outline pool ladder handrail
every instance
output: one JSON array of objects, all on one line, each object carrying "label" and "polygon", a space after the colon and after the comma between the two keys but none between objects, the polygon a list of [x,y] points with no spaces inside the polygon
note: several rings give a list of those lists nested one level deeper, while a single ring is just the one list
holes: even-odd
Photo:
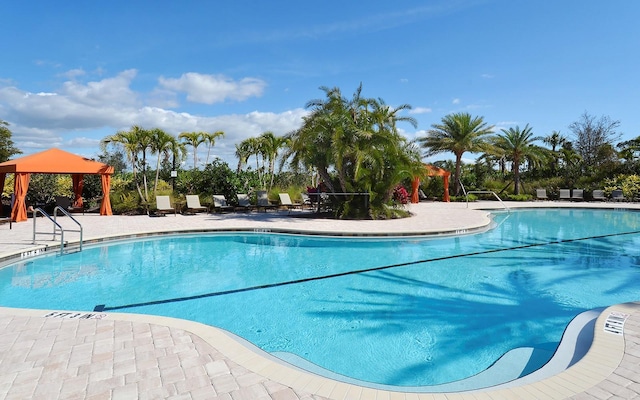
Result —
[{"label": "pool ladder handrail", "polygon": [[476,190],[467,192],[462,182],[459,182],[465,196],[467,209],[469,206],[468,194],[493,194],[496,199],[498,200],[508,213],[510,213],[510,209],[504,203],[501,199],[494,191],[484,190]]},{"label": "pool ladder handrail", "polygon": [[[52,240],[55,240],[57,235],[60,235],[60,255],[64,254],[64,235],[65,231],[70,232],[79,232],[80,236],[79,243],[79,251],[82,251],[83,241],[83,227],[74,217],[60,206],[56,206],[54,209],[53,218],[45,211],[42,208],[38,207],[33,210],[33,235],[32,244],[36,244],[36,234],[53,234]],[[38,213],[47,218],[53,223],[53,232],[37,232],[36,228],[37,216]],[[57,222],[58,210],[62,212],[65,216],[69,217],[72,221],[78,225],[79,229],[76,230],[72,229],[65,229]]]}]

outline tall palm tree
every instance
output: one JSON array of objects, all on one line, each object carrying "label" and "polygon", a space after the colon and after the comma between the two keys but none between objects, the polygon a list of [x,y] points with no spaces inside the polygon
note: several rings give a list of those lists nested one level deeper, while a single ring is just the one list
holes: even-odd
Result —
[{"label": "tall palm tree", "polygon": [[147,198],[143,194],[140,184],[138,174],[140,165],[144,167],[144,163],[141,164],[139,159],[139,155],[143,147],[141,143],[145,143],[146,141],[143,136],[145,135],[144,130],[137,126],[133,126],[129,131],[119,131],[115,134],[107,136],[101,140],[100,146],[102,151],[106,151],[107,147],[111,145],[122,149],[132,166],[132,171],[134,175],[134,179],[138,193],[141,199],[146,202]]},{"label": "tall palm tree", "polygon": [[273,185],[275,173],[275,164],[280,150],[285,143],[285,138],[277,136],[272,131],[268,131],[261,134],[258,139],[260,146],[260,150],[263,160],[264,161],[268,162],[269,191]]},{"label": "tall palm tree", "polygon": [[558,131],[554,131],[549,135],[542,138],[543,143],[551,146],[551,153],[554,160],[551,166],[551,173],[554,177],[558,167],[560,158],[559,149],[564,146],[567,142],[567,138]]},{"label": "tall palm tree", "polygon": [[147,161],[146,157],[148,151],[152,150],[153,136],[152,131],[144,129],[136,125],[131,128],[131,129],[136,132],[138,143],[139,149],[142,154],[141,165],[142,177],[143,181],[144,193],[143,202],[148,203],[149,199],[147,177]]},{"label": "tall palm tree", "polygon": [[197,147],[205,141],[204,135],[206,134],[203,132],[183,132],[179,134],[178,138],[183,140],[185,144],[192,146],[193,150],[193,158],[194,156],[193,168],[196,169],[197,167]]},{"label": "tall palm tree", "polygon": [[175,137],[169,134],[158,128],[156,128],[151,130],[153,138],[151,148],[153,153],[157,154],[156,173],[155,177],[154,190],[154,197],[157,193],[157,188],[159,179],[160,165],[161,157],[167,159],[172,150],[175,141]]},{"label": "tall palm tree", "polygon": [[235,145],[236,150],[235,154],[238,159],[237,171],[238,173],[242,170],[243,166],[247,163],[249,158],[252,154],[252,150],[249,143],[245,140]]},{"label": "tall palm tree", "polygon": [[497,152],[503,154],[507,160],[512,162],[512,170],[514,177],[514,194],[518,195],[520,186],[520,166],[526,160],[533,165],[538,165],[545,157],[545,149],[532,143],[540,138],[534,138],[532,128],[527,124],[522,131],[518,125],[515,128],[503,129],[501,134],[494,138],[494,144]]},{"label": "tall palm tree", "polygon": [[219,137],[224,137],[225,133],[222,131],[218,131],[211,133],[206,133],[208,132],[203,133],[204,143],[208,144],[207,145],[207,156],[205,164],[209,164],[209,160],[211,148],[215,145],[216,139]]},{"label": "tall palm tree", "polygon": [[461,112],[447,115],[442,120],[440,124],[433,124],[426,137],[418,139],[421,146],[427,149],[426,154],[427,156],[445,152],[452,152],[455,156],[454,191],[456,195],[460,195],[460,178],[462,159],[462,155],[466,152],[485,152],[491,148],[487,135],[493,134],[493,126],[487,126],[482,117],[473,117],[468,113]]}]

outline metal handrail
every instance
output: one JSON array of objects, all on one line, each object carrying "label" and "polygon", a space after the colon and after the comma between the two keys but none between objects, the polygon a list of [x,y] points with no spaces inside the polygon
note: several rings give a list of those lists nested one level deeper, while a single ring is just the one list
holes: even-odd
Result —
[{"label": "metal handrail", "polygon": [[[53,234],[52,240],[55,240],[56,235],[60,235],[60,254],[62,255],[64,251],[64,235],[65,231],[70,232],[80,232],[79,249],[82,252],[83,240],[83,230],[82,225],[65,210],[59,206],[54,207],[54,214],[53,218],[45,211],[40,207],[33,209],[33,233],[32,244],[36,244],[36,234]],[[36,225],[38,213],[47,218],[53,223],[53,232],[37,232]],[[79,230],[65,229],[57,222],[57,211],[59,210],[79,226]]]},{"label": "metal handrail", "polygon": [[483,190],[471,191],[467,192],[462,182],[459,182],[465,196],[467,209],[469,206],[468,194],[493,194],[494,196],[509,213],[510,213],[510,209],[506,206],[499,196],[493,191]]}]

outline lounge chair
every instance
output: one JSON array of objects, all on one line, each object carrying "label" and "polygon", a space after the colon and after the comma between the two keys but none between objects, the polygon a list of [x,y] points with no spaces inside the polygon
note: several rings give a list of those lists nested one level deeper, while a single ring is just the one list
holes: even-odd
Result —
[{"label": "lounge chair", "polygon": [[156,208],[155,215],[165,215],[168,213],[174,213],[174,216],[178,214],[175,207],[171,206],[170,199],[169,195],[160,195],[156,197]]},{"label": "lounge chair", "polygon": [[592,194],[592,199],[595,201],[605,201],[607,200],[603,190],[594,190]]},{"label": "lounge chair", "polygon": [[228,204],[226,199],[224,195],[213,195],[213,209],[216,211],[220,212],[224,212],[233,211],[234,207]]},{"label": "lounge chair", "polygon": [[69,197],[63,196],[55,196],[56,206],[58,206],[65,210],[66,212],[73,213],[77,213],[82,212],[84,215],[84,208],[82,207],[73,207],[72,201]]},{"label": "lounge chair", "polygon": [[258,210],[261,208],[265,210],[265,212],[269,210],[270,209],[275,209],[279,206],[275,205],[274,205],[269,202],[268,195],[267,191],[263,190],[259,191],[257,191],[257,206]]},{"label": "lounge chair", "polygon": [[560,189],[559,194],[559,200],[570,200],[571,198],[570,189]]},{"label": "lounge chair", "polygon": [[571,200],[576,201],[583,201],[584,199],[584,190],[582,189],[573,189],[572,191]]},{"label": "lounge chair", "polygon": [[285,207],[289,210],[293,209],[298,208],[302,209],[303,204],[301,203],[293,203],[288,193],[279,193],[280,203],[280,205]]},{"label": "lounge chair", "polygon": [[312,202],[308,194],[306,193],[301,193],[301,194],[303,209],[305,205],[306,206],[312,208]]},{"label": "lounge chair", "polygon": [[612,191],[611,196],[612,201],[623,201],[625,200],[622,190],[617,189]]},{"label": "lounge chair", "polygon": [[419,189],[418,192],[419,201],[427,201],[428,199],[428,198],[422,189]]},{"label": "lounge chair", "polygon": [[238,205],[235,208],[236,211],[250,211],[255,207],[251,204],[250,199],[248,194],[237,194]]},{"label": "lounge chair", "polygon": [[546,189],[536,189],[536,199],[539,200],[548,200]]},{"label": "lounge chair", "polygon": [[185,213],[190,213],[192,214],[198,212],[204,212],[208,211],[207,207],[205,207],[200,204],[200,200],[198,195],[186,195],[186,202]]}]

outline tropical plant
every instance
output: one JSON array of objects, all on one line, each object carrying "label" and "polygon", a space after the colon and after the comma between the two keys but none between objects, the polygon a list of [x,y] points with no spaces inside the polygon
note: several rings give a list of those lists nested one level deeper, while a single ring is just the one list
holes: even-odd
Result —
[{"label": "tropical plant", "polygon": [[241,142],[236,144],[235,147],[236,148],[235,155],[238,159],[238,162],[236,172],[240,172],[248,161],[249,158],[252,154],[252,149],[250,144],[246,139]]},{"label": "tropical plant", "polygon": [[301,166],[309,170],[315,169],[330,192],[356,193],[366,193],[369,197],[370,211],[365,208],[361,197],[348,197],[334,210],[339,217],[347,218],[386,215],[385,209],[393,200],[393,188],[405,178],[424,174],[424,169],[418,152],[398,131],[396,125],[399,121],[405,121],[415,126],[416,122],[413,118],[398,115],[404,110],[411,108],[407,104],[394,108],[389,107],[380,99],[364,98],[361,93],[361,84],[350,100],[343,97],[339,88],[321,87],[327,98],[309,101],[306,108],[311,108],[311,113],[304,118],[302,127],[286,136],[288,147],[284,157],[290,160],[290,164],[296,172]]},{"label": "tropical plant", "polygon": [[555,175],[557,170],[559,166],[559,161],[561,157],[560,149],[567,144],[568,140],[565,136],[561,135],[560,131],[552,131],[552,133],[546,137],[542,138],[543,143],[551,147],[551,154],[554,160],[551,164],[550,172],[552,176]]},{"label": "tropical plant", "polygon": [[23,153],[15,147],[14,148],[14,143],[11,139],[12,133],[8,127],[9,123],[0,119],[0,162],[8,161],[14,155]]},{"label": "tropical plant", "polygon": [[179,134],[178,138],[183,140],[183,144],[190,145],[193,149],[193,168],[196,169],[197,167],[197,147],[205,141],[205,132],[183,132]]},{"label": "tropical plant", "polygon": [[[138,126],[134,125],[129,131],[120,131],[113,135],[110,135],[102,139],[100,146],[102,151],[107,151],[108,146],[114,146],[122,150],[125,154],[132,167],[133,177],[139,197],[143,202],[148,202],[148,191],[146,187],[146,150],[150,147],[151,137],[150,132],[145,130]],[[141,187],[139,178],[142,174],[142,180],[145,186],[144,195]],[[139,157],[141,152],[143,156],[142,161]]]},{"label": "tropical plant", "polygon": [[208,144],[207,145],[207,156],[205,164],[209,164],[209,160],[211,149],[215,144],[217,138],[222,137],[226,134],[222,131],[215,131],[217,132],[210,133],[204,132],[203,135],[204,143]]},{"label": "tropical plant", "polygon": [[264,164],[265,160],[268,164],[267,174],[263,183],[263,187],[266,187],[269,191],[273,186],[275,171],[275,166],[279,152],[286,142],[285,137],[276,136],[272,131],[266,131],[258,137],[259,149]]},{"label": "tropical plant", "polygon": [[175,137],[158,128],[156,128],[151,131],[152,135],[152,141],[151,148],[153,153],[157,154],[156,169],[154,185],[154,198],[157,194],[160,170],[160,164],[162,159],[168,159],[177,142]]},{"label": "tropical plant", "polygon": [[452,152],[455,156],[454,191],[455,195],[460,195],[460,179],[462,160],[462,155],[466,152],[490,152],[490,144],[487,135],[493,134],[493,126],[487,126],[482,117],[473,117],[468,113],[461,112],[444,116],[440,124],[433,124],[426,137],[417,140],[426,150],[426,155],[428,156],[444,152]]},{"label": "tropical plant", "polygon": [[506,160],[511,162],[514,179],[514,195],[520,195],[520,166],[526,161],[532,166],[539,165],[546,157],[545,149],[533,144],[538,138],[533,137],[533,130],[528,124],[521,130],[519,126],[506,129],[502,129],[502,134],[494,137],[493,142],[494,147],[491,151],[504,156]]}]

